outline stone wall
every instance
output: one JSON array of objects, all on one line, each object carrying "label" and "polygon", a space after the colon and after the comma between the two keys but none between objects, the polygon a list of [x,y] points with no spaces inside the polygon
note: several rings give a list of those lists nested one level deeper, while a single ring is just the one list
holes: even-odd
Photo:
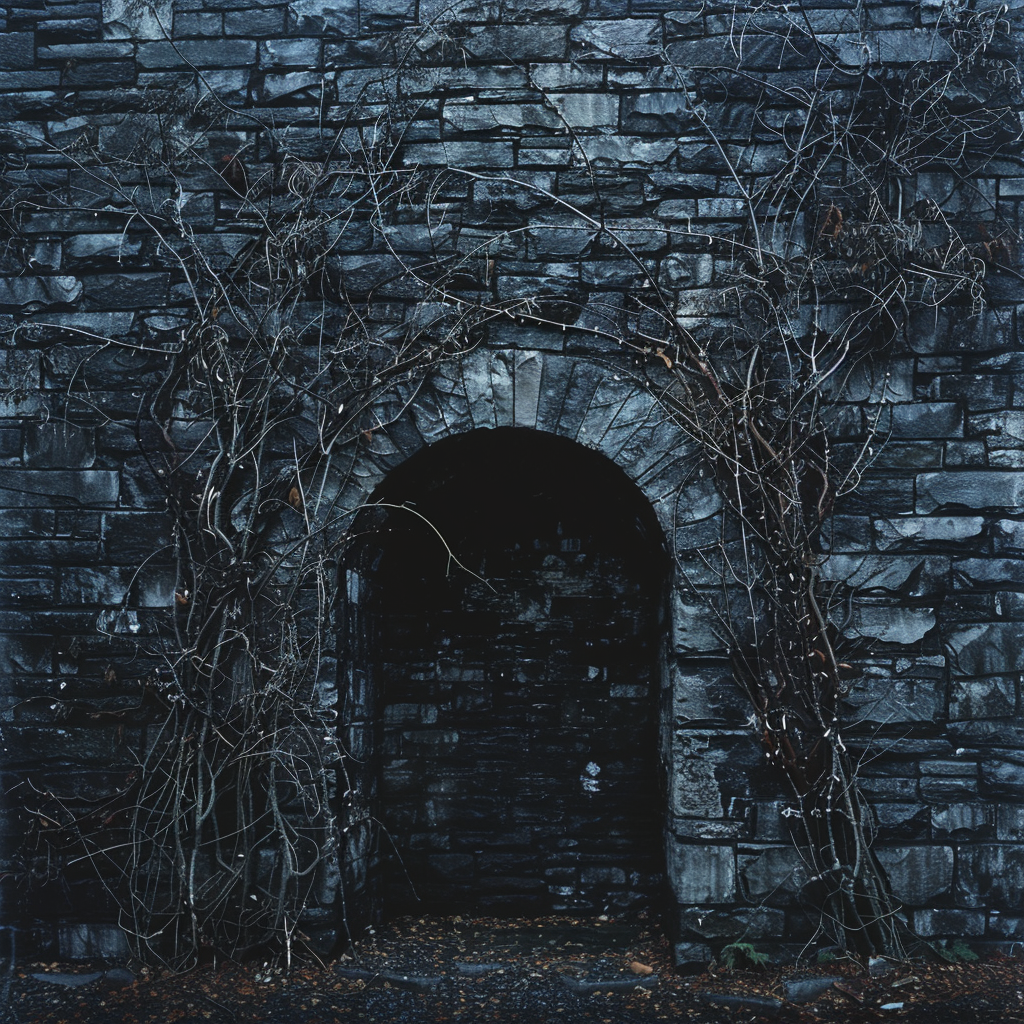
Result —
[{"label": "stone wall", "polygon": [[[351,293],[372,294],[369,306],[382,331],[421,315],[400,260],[485,245],[492,262],[487,285],[497,301],[530,296],[550,315],[546,329],[508,317],[489,323],[481,349],[436,371],[411,406],[403,393],[380,397],[390,428],[360,451],[342,498],[353,506],[422,445],[479,427],[516,426],[556,433],[602,452],[634,480],[657,514],[679,565],[718,528],[719,503],[680,432],[661,418],[651,396],[661,367],[656,354],[633,351],[628,298],[653,277],[686,323],[699,322],[706,296],[730,282],[730,263],[713,252],[702,233],[739,234],[746,214],[741,186],[702,132],[678,69],[742,65],[780,90],[776,116],[787,117],[786,91],[812,85],[819,54],[778,42],[809,23],[850,78],[834,88],[839,103],[863,61],[930,66],[950,55],[936,29],[965,5],[933,1],[759,10],[679,0],[539,0],[449,8],[408,0],[234,4],[217,0],[160,0],[151,7],[113,0],[4,7],[0,47],[0,116],[12,239],[0,255],[0,324],[5,330],[1,434],[4,609],[2,623],[3,861],[16,867],[29,795],[72,780],[87,799],[127,779],[147,743],[146,682],[159,677],[160,658],[127,658],[116,640],[148,630],[173,602],[165,511],[146,451],[159,442],[138,409],[167,366],[166,348],[190,313],[180,278],[118,190],[75,160],[82,138],[113,158],[138,157],[140,171],[124,188],[145,187],[144,163],[189,141],[195,101],[211,93],[229,109],[197,144],[218,174],[194,174],[177,201],[214,260],[228,261],[244,242],[230,170],[234,157],[251,177],[274,167],[282,148],[311,160],[341,141],[354,146],[385,114],[402,125],[396,159],[405,167],[461,169],[445,181],[443,224],[428,228],[423,207],[398,214],[386,247],[365,216],[339,244],[334,268]],[[941,308],[913,323],[885,354],[886,403],[873,380],[851,381],[838,399],[837,445],[863,445],[874,422],[886,439],[857,488],[838,508],[824,573],[857,588],[841,624],[859,652],[845,710],[878,821],[876,848],[915,928],[925,935],[987,941],[1021,939],[1024,926],[1024,746],[1020,727],[1021,630],[1024,619],[1024,359],[1018,338],[1019,264],[1011,247],[987,268],[982,309]],[[724,938],[801,942],[815,932],[797,897],[803,881],[784,784],[765,770],[723,647],[697,598],[675,587],[660,751],[666,767],[666,861],[681,959],[699,958]],[[966,201],[941,166],[910,175],[906,202],[932,200],[979,242],[1019,228],[1024,166],[1017,147],[986,163]],[[9,875],[2,890],[4,922],[23,921],[27,940],[74,955],[97,948],[86,925],[111,919],[105,890],[85,871],[24,908]],[[766,139],[750,148],[749,97],[737,88],[724,112],[724,142],[748,158],[752,174],[786,157]],[[1019,35],[1021,10],[1012,2],[1004,14]],[[313,301],[301,315],[333,317]]]}]

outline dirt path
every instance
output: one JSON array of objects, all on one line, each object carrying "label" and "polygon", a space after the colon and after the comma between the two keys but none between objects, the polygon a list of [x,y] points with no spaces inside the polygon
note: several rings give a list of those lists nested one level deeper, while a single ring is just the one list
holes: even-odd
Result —
[{"label": "dirt path", "polygon": [[443,1022],[507,1021],[515,1024],[671,1022],[693,1024],[766,1021],[909,1022],[916,1024],[979,1024],[1024,1021],[1024,959],[997,957],[974,963],[876,964],[873,974],[854,961],[770,967],[756,972],[714,967],[699,975],[683,976],[672,969],[668,941],[644,921],[574,921],[563,918],[526,921],[447,919],[399,920],[362,945],[352,956],[288,971],[262,964],[204,966],[184,975],[105,964],[20,964],[12,980],[9,1019],[16,1024],[263,1024],[327,1024],[332,1021],[432,1024]]}]

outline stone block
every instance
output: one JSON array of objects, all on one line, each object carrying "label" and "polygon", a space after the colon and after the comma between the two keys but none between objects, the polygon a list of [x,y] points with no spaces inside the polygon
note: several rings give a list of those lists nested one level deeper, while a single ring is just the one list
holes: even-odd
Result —
[{"label": "stone block", "polygon": [[953,849],[947,846],[913,846],[904,848],[876,847],[875,852],[888,877],[895,895],[906,904],[919,906],[942,896],[948,892],[952,883],[954,858]]},{"label": "stone block", "polygon": [[748,901],[770,906],[784,906],[792,901],[808,880],[808,873],[800,852],[792,845],[781,847],[772,847],[756,852],[744,853],[741,848],[737,861],[742,894]]},{"label": "stone block", "polygon": [[1013,717],[1016,711],[1016,679],[995,678],[982,680],[972,680],[952,679],[950,686],[950,719],[956,721]]},{"label": "stone block", "polygon": [[[226,25],[226,17],[219,12],[179,11],[174,13],[173,30],[173,38],[180,39],[192,36],[199,37],[219,36]],[[238,32],[240,21],[253,23],[253,16],[258,13],[250,10],[229,12],[229,16],[233,19],[232,29],[226,32],[230,35],[252,35],[252,28],[243,28]],[[273,34],[272,30],[267,34]]]},{"label": "stone block", "polygon": [[61,956],[69,959],[122,958],[130,955],[125,933],[115,925],[81,923],[62,925],[58,930],[58,943]]},{"label": "stone block", "polygon": [[301,38],[267,39],[259,43],[259,65],[264,68],[294,67],[313,68],[320,66],[321,60],[321,44],[318,38]]},{"label": "stone block", "polygon": [[511,168],[514,162],[512,142],[484,142],[456,141],[441,143],[415,143],[405,146],[402,151],[402,162],[407,166],[414,165],[471,168],[485,168],[490,171]]},{"label": "stone block", "polygon": [[685,904],[726,903],[734,901],[736,897],[736,879],[735,856],[731,847],[706,845],[698,846],[682,844],[673,837],[668,837],[666,852],[666,871],[672,893],[677,902]]},{"label": "stone block", "polygon": [[963,416],[960,404],[951,402],[907,402],[887,406],[879,420],[879,429],[883,435],[888,434],[895,439],[926,438],[949,439],[963,434]]},{"label": "stone block", "polygon": [[932,723],[945,713],[945,687],[941,681],[928,679],[894,678],[888,674],[880,677],[866,676],[852,684],[843,704],[852,710],[851,727],[855,728],[868,723],[884,724],[895,723]]},{"label": "stone block", "polygon": [[72,276],[26,277],[0,278],[0,307],[27,312],[34,312],[72,304],[81,297],[83,288],[81,281]]},{"label": "stone block", "polygon": [[996,837],[1001,841],[1020,843],[1024,842],[1024,805],[999,802],[995,807],[996,819]]},{"label": "stone block", "polygon": [[872,807],[877,822],[879,842],[887,844],[917,840],[929,839],[929,821],[928,808],[916,803],[890,802],[875,802]]},{"label": "stone block", "polygon": [[174,11],[173,0],[156,0],[152,4],[141,5],[132,0],[103,0],[102,7],[104,38],[111,39],[142,40],[149,39],[165,39],[168,29],[172,27]]},{"label": "stone block", "polygon": [[458,132],[490,132],[506,128],[520,129],[527,128],[556,128],[561,123],[557,113],[544,105],[533,103],[478,103],[474,97],[448,99],[444,104],[443,113],[444,122],[449,129]]},{"label": "stone block", "polygon": [[1021,631],[1018,623],[1009,622],[989,622],[953,629],[948,634],[946,640],[952,672],[959,677],[976,677],[990,675],[1008,675],[1020,672],[1024,663],[1022,659]]},{"label": "stone block", "polygon": [[869,605],[859,603],[854,606],[852,618],[845,632],[849,637],[873,638],[885,643],[907,646],[914,644],[923,639],[936,625],[936,616],[933,610],[895,606]]},{"label": "stone block", "polygon": [[916,511],[920,513],[931,512],[945,505],[959,505],[974,509],[995,508],[1019,508],[1024,501],[1024,472],[983,470],[975,471],[947,471],[923,474],[916,477]]},{"label": "stone block", "polygon": [[[644,92],[623,97],[622,123],[625,130],[646,133],[680,132],[693,126],[696,119],[685,91],[681,89],[653,92]],[[670,200],[661,204],[658,209],[659,216],[670,215],[678,218],[681,212],[685,218],[687,208],[692,216],[697,210],[692,200],[680,202]]]},{"label": "stone block", "polygon": [[715,770],[716,762],[720,764],[724,756],[723,751],[709,751],[707,738],[683,734],[674,739],[671,749],[672,770],[670,776],[669,813],[683,817],[689,817],[717,819],[723,816],[723,800],[720,786],[716,778]]},{"label": "stone block", "polygon": [[183,61],[200,68],[239,67],[250,67],[255,64],[257,56],[257,42],[248,39],[224,38],[220,39],[192,39],[180,40],[173,44],[162,41],[141,43],[138,48],[138,62],[140,67],[148,69],[180,68]]},{"label": "stone block", "polygon": [[707,605],[703,603],[696,597],[685,597],[676,590],[672,596],[672,637],[673,651],[684,654],[722,652],[727,646],[724,640],[715,629],[715,620]]},{"label": "stone block", "polygon": [[984,793],[999,798],[1017,800],[1024,799],[1024,755],[1015,752],[1005,751],[1002,756],[989,756],[981,762],[981,777]]},{"label": "stone block", "polygon": [[573,129],[615,128],[618,124],[619,114],[619,97],[605,92],[579,92],[575,93],[551,93],[550,98],[564,122]]},{"label": "stone block", "polygon": [[690,941],[722,942],[771,940],[781,938],[785,928],[785,915],[783,911],[766,906],[725,910],[713,907],[680,907],[678,913],[678,934],[683,938]]},{"label": "stone block", "polygon": [[986,926],[986,913],[982,910],[969,910],[945,908],[931,908],[913,911],[911,920],[915,933],[924,938],[940,938],[959,939],[983,936]]},{"label": "stone block", "polygon": [[518,24],[472,26],[463,44],[468,53],[475,57],[501,63],[520,65],[534,61],[560,61],[565,59],[568,53],[568,30],[565,26],[548,24],[524,25]]},{"label": "stone block", "polygon": [[545,359],[543,352],[519,352],[513,359],[513,423],[517,427],[535,428],[537,424],[541,385]]},{"label": "stone block", "polygon": [[70,469],[89,469],[96,459],[96,446],[95,431],[78,427],[66,422],[54,421],[50,422],[30,424],[26,429],[25,440],[25,455],[26,465],[32,468]]},{"label": "stone block", "polygon": [[692,942],[678,942],[673,945],[673,961],[676,968],[686,973],[692,973],[703,970],[713,958],[711,947],[704,943]]},{"label": "stone block", "polygon": [[2,32],[0,36],[0,70],[29,70],[33,68],[36,58],[34,33],[30,32]]},{"label": "stone block", "polygon": [[[229,36],[243,36],[247,37],[280,35],[285,29],[286,17],[286,7],[263,7],[249,6],[242,10],[226,11],[223,16],[224,33]],[[178,29],[178,14],[175,18],[175,29]],[[199,34],[217,34],[203,32]]]},{"label": "stone block", "polygon": [[953,570],[954,588],[959,589],[973,590],[980,587],[1004,586],[1008,589],[1016,585],[1024,584],[1024,562],[1019,558],[974,558],[953,561]]},{"label": "stone block", "polygon": [[0,493],[0,502],[9,507],[65,508],[108,507],[116,505],[119,491],[118,473],[105,470],[23,470],[12,469],[4,471],[4,488]]},{"label": "stone block", "polygon": [[660,19],[654,18],[635,19],[618,17],[610,20],[587,20],[575,26],[571,32],[572,41],[583,45],[587,53],[594,51],[626,60],[636,60],[656,56],[662,52],[662,32]]},{"label": "stone block", "polygon": [[982,532],[985,520],[980,516],[936,516],[930,517],[909,516],[874,520],[872,526],[876,544],[883,550],[888,550],[908,542],[943,544],[959,543],[979,537]]},{"label": "stone block", "polygon": [[966,892],[977,896],[985,906],[1002,911],[1020,912],[1024,907],[1024,848],[1019,845],[986,845],[965,847],[961,846],[958,867],[958,882]]},{"label": "stone block", "polygon": [[932,806],[931,811],[932,827],[937,837],[969,837],[973,834],[994,832],[995,808],[989,804],[973,803],[955,803],[944,806]]}]

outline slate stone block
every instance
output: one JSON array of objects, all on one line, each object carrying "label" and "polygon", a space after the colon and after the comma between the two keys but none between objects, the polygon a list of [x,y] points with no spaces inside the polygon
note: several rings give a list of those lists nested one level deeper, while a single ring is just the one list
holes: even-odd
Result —
[{"label": "slate stone block", "polygon": [[1018,912],[1024,909],[1024,849],[1020,845],[997,845],[961,846],[957,880],[965,891],[976,895],[985,906],[1004,911]]},{"label": "slate stone block", "polygon": [[95,431],[77,427],[67,422],[56,421],[39,424],[31,424],[26,428],[25,445],[26,465],[31,468],[86,469],[93,465],[96,455]]},{"label": "slate stone block", "polygon": [[985,794],[1000,798],[1008,798],[1019,801],[1024,797],[1024,756],[1008,751],[1004,757],[989,757],[981,762],[982,789]]},{"label": "slate stone block", "polygon": [[884,551],[906,543],[926,543],[947,546],[952,543],[959,543],[977,538],[981,535],[985,520],[980,516],[938,516],[930,517],[911,516],[887,519],[875,519],[872,524],[876,544]]},{"label": "slate stone block", "polygon": [[956,628],[950,631],[946,640],[950,655],[950,665],[954,674],[961,677],[975,677],[989,675],[1006,675],[1019,672],[1022,666],[1021,630],[1017,623],[1005,622],[990,622]]},{"label": "slate stone block", "polygon": [[62,86],[80,89],[96,89],[104,87],[128,86],[135,82],[137,69],[134,61],[104,61],[102,62],[88,62],[71,66],[63,70],[61,80]]},{"label": "slate stone block", "polygon": [[[218,36],[224,31],[229,35],[256,35],[255,28],[263,12],[253,10],[229,12],[227,16],[233,19],[231,29],[227,28],[227,18],[219,12],[213,11],[207,12],[178,10],[174,15],[172,36],[176,39],[191,37],[211,37]],[[267,34],[274,34],[275,29],[270,29]],[[240,21],[245,23],[248,27],[241,27]]]},{"label": "slate stone block", "polygon": [[[281,6],[268,6],[249,6],[241,10],[226,11],[223,16],[224,31],[227,36],[245,36],[249,38],[280,35],[285,31],[287,7]],[[174,24],[177,28],[177,17]]]},{"label": "slate stone block", "polygon": [[931,609],[856,603],[850,622],[845,631],[847,636],[873,638],[885,643],[907,646],[912,645],[923,639],[936,626],[936,613]]},{"label": "slate stone block", "polygon": [[630,18],[619,17],[608,20],[586,20],[571,29],[572,42],[582,45],[586,55],[594,52],[627,60],[636,60],[656,56],[662,52],[662,31],[660,18]]},{"label": "slate stone block", "polygon": [[477,58],[492,60],[496,62],[521,64],[533,61],[564,60],[568,53],[568,30],[566,26],[541,24],[533,25],[506,24],[473,26],[468,30],[464,45],[468,53]]},{"label": "slate stone block", "polygon": [[945,806],[931,807],[931,822],[937,838],[948,837],[967,838],[972,835],[991,834],[995,832],[995,808],[990,805],[978,803],[955,803]]},{"label": "slate stone block", "polygon": [[918,935],[928,938],[939,938],[960,939],[983,936],[986,925],[986,913],[982,910],[969,910],[946,908],[930,908],[914,911],[912,917],[913,927]]},{"label": "slate stone block", "polygon": [[728,903],[736,899],[736,876],[735,857],[731,847],[706,845],[702,846],[685,845],[670,838],[667,843],[666,856],[666,870],[674,896],[681,903]]},{"label": "slate stone block", "polygon": [[741,846],[737,859],[741,890],[746,900],[769,906],[785,906],[799,893],[808,880],[807,870],[799,851],[792,845],[781,847],[770,847],[757,852],[745,852]]},{"label": "slate stone block", "polygon": [[78,923],[63,925],[58,932],[58,943],[61,956],[69,959],[120,958],[130,955],[125,933],[115,925]]},{"label": "slate stone block", "polygon": [[176,42],[173,46],[168,42],[151,42],[141,43],[138,48],[138,64],[142,69],[180,68],[183,61],[200,68],[237,67],[249,67],[255,64],[257,53],[257,42],[247,39],[187,39]]},{"label": "slate stone block", "polygon": [[42,277],[27,277],[0,278],[0,308],[36,312],[40,310],[68,305],[77,301],[82,294],[82,284],[77,278],[66,276]]},{"label": "slate stone block", "polygon": [[958,505],[976,509],[1008,507],[1016,509],[1024,502],[1024,472],[983,470],[979,471],[950,471],[922,474],[916,478],[916,510],[920,513],[931,512],[945,505]]},{"label": "slate stone block", "polygon": [[321,61],[321,44],[318,38],[285,38],[281,39],[269,39],[259,43],[259,56],[260,66],[269,68],[284,67],[301,67],[314,68],[319,66]]},{"label": "slate stone block", "polygon": [[0,32],[0,70],[32,70],[35,60],[35,41],[33,32]]},{"label": "slate stone block", "polygon": [[118,475],[116,471],[98,470],[72,470],[12,469],[4,472],[3,488],[0,492],[0,502],[9,507],[21,508],[26,507],[52,508],[105,507],[116,505],[119,491]]},{"label": "slate stone block", "polygon": [[908,848],[876,847],[875,852],[891,883],[894,893],[906,904],[919,906],[931,900],[939,898],[949,890],[953,877],[953,848],[946,846],[913,846]]}]

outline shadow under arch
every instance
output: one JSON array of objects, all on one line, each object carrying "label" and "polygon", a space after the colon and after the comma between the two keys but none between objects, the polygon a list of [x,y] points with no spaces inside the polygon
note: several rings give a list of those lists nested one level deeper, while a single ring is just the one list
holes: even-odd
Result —
[{"label": "shadow under arch", "polygon": [[498,427],[449,436],[419,451],[389,472],[353,525],[355,538],[342,565],[344,605],[340,626],[341,740],[345,751],[345,797],[340,808],[345,848],[343,889],[349,934],[387,914],[436,911],[499,914],[598,913],[642,906],[662,891],[665,790],[659,758],[659,710],[664,692],[670,563],[660,525],[646,496],[611,459],[565,437],[528,428]]}]

